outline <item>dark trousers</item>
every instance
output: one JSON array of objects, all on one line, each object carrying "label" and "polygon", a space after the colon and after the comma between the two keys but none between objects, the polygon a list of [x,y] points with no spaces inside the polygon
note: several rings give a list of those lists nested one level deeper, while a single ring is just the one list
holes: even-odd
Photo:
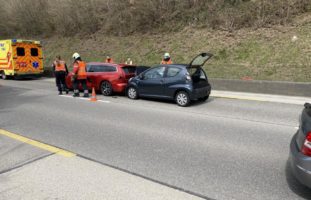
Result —
[{"label": "dark trousers", "polygon": [[74,93],[77,94],[79,93],[79,84],[81,84],[84,91],[84,94],[88,94],[87,81],[86,79],[75,79],[73,82]]},{"label": "dark trousers", "polygon": [[62,71],[56,71],[55,74],[56,80],[56,84],[59,92],[66,91],[67,91],[66,81],[65,80],[66,76],[66,72]]}]

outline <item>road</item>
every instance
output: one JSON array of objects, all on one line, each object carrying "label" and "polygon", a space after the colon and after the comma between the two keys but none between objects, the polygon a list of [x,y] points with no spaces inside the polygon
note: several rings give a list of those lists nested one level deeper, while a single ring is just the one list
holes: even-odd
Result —
[{"label": "road", "polygon": [[[208,102],[195,104],[186,108],[181,108],[170,102],[146,100],[130,100],[123,96],[99,97],[103,101],[93,102],[56,95],[55,83],[45,79],[44,80],[0,81],[0,128],[51,145],[76,153],[79,157],[99,164],[103,166],[110,167],[147,180],[197,196],[207,199],[279,199],[286,200],[311,199],[311,191],[297,183],[291,174],[287,164],[290,140],[297,130],[299,116],[303,105],[221,98],[212,97]],[[2,170],[17,163],[12,161],[2,166]],[[5,146],[0,149],[0,155],[4,156]],[[1,142],[6,143],[3,138]]]}]

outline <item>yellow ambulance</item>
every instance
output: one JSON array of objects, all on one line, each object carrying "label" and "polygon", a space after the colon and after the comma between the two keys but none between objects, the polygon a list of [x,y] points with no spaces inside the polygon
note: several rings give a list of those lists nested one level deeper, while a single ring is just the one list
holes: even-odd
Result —
[{"label": "yellow ambulance", "polygon": [[2,79],[5,79],[9,77],[38,77],[43,74],[44,70],[43,65],[43,59],[41,41],[27,40],[11,39],[13,40],[0,40],[0,74]]}]

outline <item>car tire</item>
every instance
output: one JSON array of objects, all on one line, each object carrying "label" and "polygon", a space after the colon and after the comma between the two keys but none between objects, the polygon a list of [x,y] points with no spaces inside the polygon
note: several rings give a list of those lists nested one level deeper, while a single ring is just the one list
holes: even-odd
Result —
[{"label": "car tire", "polygon": [[138,92],[136,88],[134,87],[129,87],[127,90],[127,94],[128,98],[133,99],[133,100],[138,99]]},{"label": "car tire", "polygon": [[1,78],[2,80],[6,80],[7,78],[6,74],[3,72],[1,72]]},{"label": "car tire", "polygon": [[113,92],[113,89],[111,83],[107,81],[103,81],[101,84],[101,93],[105,96],[111,96]]},{"label": "car tire", "polygon": [[180,91],[176,94],[175,99],[176,102],[179,106],[184,107],[185,107],[189,105],[190,103],[190,98],[188,93],[184,91]]}]

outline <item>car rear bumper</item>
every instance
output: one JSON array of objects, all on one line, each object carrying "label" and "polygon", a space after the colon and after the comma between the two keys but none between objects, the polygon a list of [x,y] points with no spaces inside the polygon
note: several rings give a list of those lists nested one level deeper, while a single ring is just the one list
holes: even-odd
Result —
[{"label": "car rear bumper", "polygon": [[304,185],[310,188],[311,188],[311,157],[306,156],[304,155],[300,152],[296,143],[296,138],[297,134],[296,133],[292,139],[290,146],[290,157],[289,159],[292,171],[294,175],[298,180],[300,182]]},{"label": "car rear bumper", "polygon": [[114,84],[113,87],[113,91],[116,92],[124,92],[127,86],[127,83],[116,83],[118,84]]},{"label": "car rear bumper", "polygon": [[193,100],[199,100],[197,99],[202,98],[210,95],[211,90],[211,86],[205,86],[207,87],[198,88],[193,90],[193,91],[190,95],[190,99]]},{"label": "car rear bumper", "polygon": [[27,78],[38,78],[42,77],[43,74],[41,73],[28,73],[30,74],[25,73],[21,74],[20,73],[18,74],[14,74],[14,77],[17,78],[22,78],[20,79]]}]

